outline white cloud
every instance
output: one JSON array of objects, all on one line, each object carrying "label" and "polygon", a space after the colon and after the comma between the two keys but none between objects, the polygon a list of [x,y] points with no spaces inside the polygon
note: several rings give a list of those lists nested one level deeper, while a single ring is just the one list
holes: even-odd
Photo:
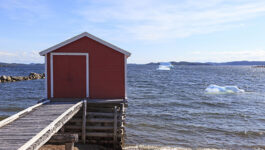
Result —
[{"label": "white cloud", "polygon": [[9,56],[13,57],[11,56],[17,56],[13,53],[7,52],[1,52],[0,50],[0,57],[11,57]]},{"label": "white cloud", "polygon": [[44,59],[43,57],[39,55],[38,51],[20,51],[12,52],[0,51],[0,62],[11,63],[44,63]]},{"label": "white cloud", "polygon": [[178,38],[187,37],[196,34],[203,34],[212,32],[225,30],[237,27],[243,27],[246,25],[243,21],[265,14],[265,1],[253,0],[236,0],[232,1],[228,0],[208,0],[200,1],[196,0],[176,1],[164,0],[166,1],[152,0],[143,0],[139,1],[131,0],[121,0],[113,1],[101,0],[99,1],[93,1],[85,6],[78,13],[85,18],[88,22],[111,27],[108,31],[111,35],[115,34],[112,32],[119,30],[121,35],[122,34],[127,37],[131,37],[135,39],[144,40],[158,40],[172,38]]}]

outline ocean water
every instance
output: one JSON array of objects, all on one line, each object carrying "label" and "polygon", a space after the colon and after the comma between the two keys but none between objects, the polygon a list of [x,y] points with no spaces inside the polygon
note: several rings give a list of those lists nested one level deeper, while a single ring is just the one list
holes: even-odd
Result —
[{"label": "ocean water", "polygon": [[[176,66],[169,71],[162,71],[156,70],[157,66],[149,65],[128,65],[128,106],[126,114],[126,145],[132,146],[143,145],[149,145],[146,147],[166,147],[169,149],[179,147],[186,147],[194,149],[201,148],[248,149],[254,149],[265,148],[265,68],[254,68],[250,66]],[[0,117],[5,117],[36,103],[40,99],[44,97],[44,80],[32,80],[10,83],[6,83],[0,84]],[[0,68],[0,75],[27,75],[31,72],[43,73],[45,68],[38,66],[30,66],[24,67]],[[209,94],[204,91],[210,84],[221,85],[219,86],[235,85],[246,91],[244,93],[228,94]]]},{"label": "ocean water", "polygon": [[[37,101],[45,97],[45,84],[44,79],[39,79],[41,80],[32,80],[15,82],[7,83],[0,83],[0,119],[4,118],[24,109],[37,103]],[[30,65],[32,66],[28,66],[6,67],[0,67],[0,76],[2,75],[19,76],[27,76],[32,72],[40,73],[44,73],[45,71],[44,66],[38,66]]]}]

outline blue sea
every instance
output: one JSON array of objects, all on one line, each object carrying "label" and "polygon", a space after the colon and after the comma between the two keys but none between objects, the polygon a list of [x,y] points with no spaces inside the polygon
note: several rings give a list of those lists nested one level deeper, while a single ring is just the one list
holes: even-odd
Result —
[{"label": "blue sea", "polygon": [[[254,149],[265,148],[265,69],[248,66],[176,66],[168,71],[163,71],[157,70],[158,66],[152,65],[128,65],[128,107],[126,111],[126,145],[139,145],[167,147],[175,148],[180,147],[186,147],[194,149],[200,148],[233,149]],[[0,118],[6,117],[35,104],[40,99],[45,97],[44,79],[34,80],[7,83],[0,83]],[[0,75],[26,76],[31,72],[44,73],[44,66],[40,66],[28,65],[29,66],[5,67],[0,68]],[[242,93],[233,93],[211,94],[205,92],[205,89],[212,84],[223,86],[231,85],[236,86],[246,91]]]}]

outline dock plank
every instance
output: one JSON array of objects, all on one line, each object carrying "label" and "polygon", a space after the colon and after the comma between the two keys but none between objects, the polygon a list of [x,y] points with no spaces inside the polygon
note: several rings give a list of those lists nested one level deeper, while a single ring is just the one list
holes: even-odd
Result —
[{"label": "dock plank", "polygon": [[[27,143],[27,142],[32,140],[35,136],[40,134],[42,132],[56,120],[60,117],[67,111],[78,103],[79,102],[52,102],[40,106],[36,108],[27,114],[2,127],[0,129],[0,150],[4,150],[8,149],[13,150],[18,149]],[[42,133],[45,134],[47,133]]]}]

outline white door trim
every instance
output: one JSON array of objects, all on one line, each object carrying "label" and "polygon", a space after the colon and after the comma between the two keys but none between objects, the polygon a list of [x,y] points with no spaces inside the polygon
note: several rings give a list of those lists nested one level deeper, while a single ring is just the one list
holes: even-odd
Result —
[{"label": "white door trim", "polygon": [[52,53],[51,52],[50,63],[50,68],[51,74],[50,72],[51,80],[50,78],[51,84],[51,91],[50,91],[52,99],[54,96],[54,92],[53,77],[53,56],[56,55],[67,55],[78,56],[78,55],[82,56],[86,56],[86,96],[88,99],[89,95],[89,54],[87,53],[67,53],[59,52],[55,53],[56,52]]}]

